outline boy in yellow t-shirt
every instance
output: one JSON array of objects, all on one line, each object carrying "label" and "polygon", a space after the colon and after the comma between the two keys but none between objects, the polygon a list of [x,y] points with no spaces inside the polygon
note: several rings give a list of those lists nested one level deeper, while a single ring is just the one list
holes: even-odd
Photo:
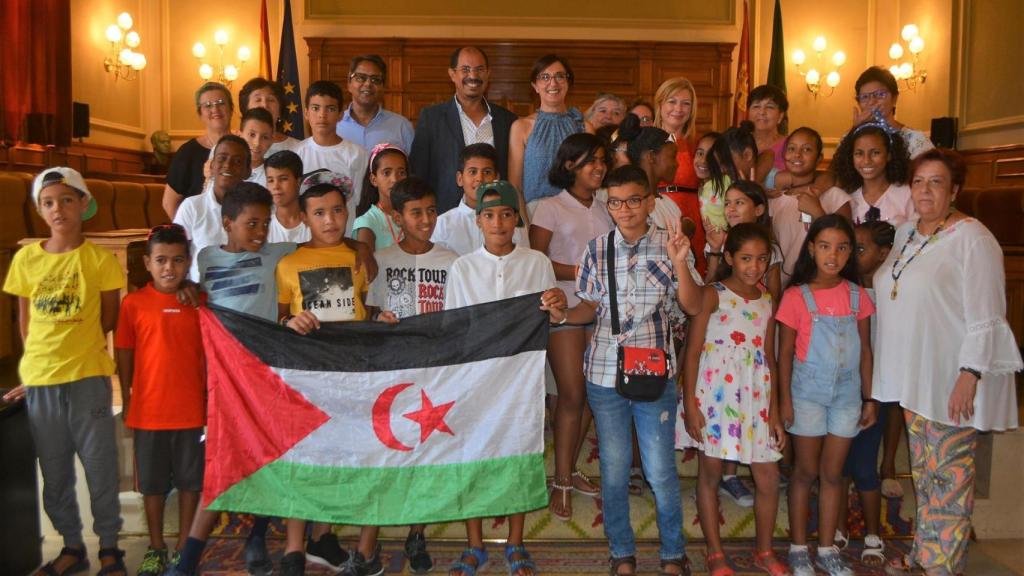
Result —
[{"label": "boy in yellow t-shirt", "polygon": [[121,520],[118,493],[118,470],[110,376],[114,373],[114,364],[106,349],[105,334],[116,327],[120,292],[126,280],[114,255],[84,239],[83,222],[96,207],[80,173],[68,167],[56,167],[40,173],[33,183],[32,199],[51,231],[50,238],[17,251],[2,289],[18,298],[19,326],[25,348],[18,368],[22,385],[4,397],[5,401],[25,397],[32,437],[43,479],[43,502],[46,513],[65,542],[59,556],[44,567],[44,571],[62,574],[82,571],[88,568],[76,496],[74,462],[77,453],[83,465],[91,500],[94,529],[99,537],[99,557],[105,574],[126,574],[122,551],[117,548]]}]

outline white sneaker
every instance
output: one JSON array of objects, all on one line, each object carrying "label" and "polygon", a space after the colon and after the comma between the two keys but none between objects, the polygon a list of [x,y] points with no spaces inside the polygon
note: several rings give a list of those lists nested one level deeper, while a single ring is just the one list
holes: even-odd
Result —
[{"label": "white sneaker", "polygon": [[815,570],[811,560],[807,546],[803,546],[791,545],[788,554],[788,563],[793,576],[816,576]]},{"label": "white sneaker", "polygon": [[831,576],[856,576],[846,563],[836,546],[818,549],[815,564],[818,568],[826,572]]}]

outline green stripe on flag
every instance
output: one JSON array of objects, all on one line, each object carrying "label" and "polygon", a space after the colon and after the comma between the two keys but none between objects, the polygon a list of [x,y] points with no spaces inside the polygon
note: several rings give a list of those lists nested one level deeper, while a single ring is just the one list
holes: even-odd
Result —
[{"label": "green stripe on flag", "polygon": [[499,516],[543,508],[549,502],[542,454],[530,454],[464,463],[396,468],[335,467],[280,461],[271,462],[224,492],[211,503],[210,509],[334,523],[378,526],[444,522],[470,518]]}]

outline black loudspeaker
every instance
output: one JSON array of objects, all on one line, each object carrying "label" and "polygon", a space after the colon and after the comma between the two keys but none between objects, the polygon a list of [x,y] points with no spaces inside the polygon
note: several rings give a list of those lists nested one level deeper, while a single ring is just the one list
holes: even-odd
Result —
[{"label": "black loudspeaker", "polygon": [[89,137],[90,131],[90,118],[89,105],[85,103],[73,102],[73,115],[72,138],[80,138]]},{"label": "black loudspeaker", "polygon": [[931,124],[931,140],[936,147],[955,149],[957,137],[957,118],[953,117],[942,117],[932,119]]}]

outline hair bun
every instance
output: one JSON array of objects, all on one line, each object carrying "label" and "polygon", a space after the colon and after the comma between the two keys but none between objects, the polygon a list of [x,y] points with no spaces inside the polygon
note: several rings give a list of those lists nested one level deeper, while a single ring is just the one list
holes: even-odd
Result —
[{"label": "hair bun", "polygon": [[639,135],[642,129],[640,117],[633,113],[628,113],[618,127],[618,137],[616,141],[627,142],[633,142]]},{"label": "hair bun", "polygon": [[750,133],[754,133],[755,127],[752,121],[748,120],[744,120],[740,122],[738,127],[739,129]]}]

